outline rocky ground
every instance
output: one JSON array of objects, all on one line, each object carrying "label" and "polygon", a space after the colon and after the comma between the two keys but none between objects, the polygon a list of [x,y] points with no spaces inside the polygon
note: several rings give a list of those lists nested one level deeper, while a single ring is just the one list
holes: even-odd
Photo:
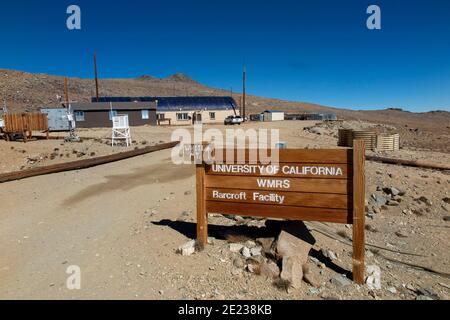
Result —
[{"label": "rocky ground", "polygon": [[[191,240],[195,237],[195,174],[192,166],[174,166],[170,160],[170,150],[160,152],[84,170],[49,175],[2,184],[0,188],[0,248],[3,257],[0,263],[0,298],[39,299],[101,298],[162,299],[369,299],[446,300],[450,298],[449,264],[450,260],[450,177],[448,172],[397,166],[371,162],[366,162],[366,260],[368,285],[356,285],[348,279],[352,263],[351,226],[316,222],[294,223],[212,214],[209,219],[210,245],[200,252]],[[52,163],[90,157],[92,152],[99,155],[125,150],[119,147],[112,148],[107,145],[109,130],[80,130],[80,136],[96,138],[73,144],[54,140],[26,143],[0,142],[2,172]],[[264,124],[265,129],[280,129],[280,137],[291,148],[336,148],[338,126],[294,121]],[[134,147],[170,140],[171,128],[142,127],[133,129]],[[403,144],[401,150],[388,154],[393,157],[428,160],[440,163],[450,163],[450,154],[441,152],[414,150]],[[82,289],[71,291],[66,288],[66,270],[69,265],[79,265],[82,271]],[[362,122],[346,122],[345,126],[371,126]],[[259,123],[249,123],[241,128],[259,128]],[[31,155],[40,159],[34,163],[26,163]],[[377,283],[377,273],[382,283]]]}]

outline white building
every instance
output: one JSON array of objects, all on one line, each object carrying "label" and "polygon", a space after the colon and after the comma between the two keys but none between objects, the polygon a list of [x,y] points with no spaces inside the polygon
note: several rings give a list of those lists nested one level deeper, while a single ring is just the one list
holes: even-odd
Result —
[{"label": "white building", "polygon": [[275,110],[267,110],[263,112],[264,117],[264,121],[266,122],[279,121],[283,121],[284,119],[284,113],[283,111]]}]

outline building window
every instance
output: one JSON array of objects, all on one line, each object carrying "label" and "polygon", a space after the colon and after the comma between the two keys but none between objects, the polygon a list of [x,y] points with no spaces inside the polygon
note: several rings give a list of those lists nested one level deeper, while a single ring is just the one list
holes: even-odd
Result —
[{"label": "building window", "polygon": [[117,116],[117,110],[110,110],[109,113],[109,120],[111,120],[111,122],[113,117]]},{"label": "building window", "polygon": [[177,116],[177,120],[182,121],[190,120],[189,119],[188,113],[177,113],[176,116]]},{"label": "building window", "polygon": [[160,120],[164,120],[165,118],[165,113],[158,113],[157,115],[157,119]]},{"label": "building window", "polygon": [[75,121],[80,121],[78,122],[85,121],[85,115],[84,111],[76,111],[74,112],[75,116]]},{"label": "building window", "polygon": [[149,119],[149,110],[141,110],[141,113],[142,119],[147,119],[145,120]]},{"label": "building window", "polygon": [[216,119],[216,115],[215,112],[209,112],[209,116],[211,120],[215,120]]}]

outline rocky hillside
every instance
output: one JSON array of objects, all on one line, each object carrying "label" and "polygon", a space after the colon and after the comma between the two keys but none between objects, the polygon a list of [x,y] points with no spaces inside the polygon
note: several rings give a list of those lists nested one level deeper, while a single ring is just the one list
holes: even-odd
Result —
[{"label": "rocky hillside", "polygon": [[[260,112],[266,109],[280,109],[289,112],[309,112],[316,111],[337,113],[340,118],[351,120],[359,120],[385,124],[394,125],[400,134],[417,136],[418,143],[417,147],[427,147],[430,143],[440,150],[445,150],[449,148],[450,134],[450,113],[445,111],[439,111],[424,113],[413,113],[395,109],[372,111],[358,111],[328,107],[310,103],[300,102],[293,102],[249,95],[247,99],[247,107],[248,113]],[[0,90],[1,100],[6,99],[7,106],[12,111],[34,111],[43,106],[58,106],[57,95],[63,95],[64,77],[41,74],[34,74],[11,70],[0,70]],[[129,79],[100,79],[99,88],[101,96],[187,96],[230,95],[229,91],[208,87],[181,73],[178,73],[162,79],[147,75]],[[69,93],[71,101],[89,101],[91,97],[95,95],[94,79],[69,78]],[[241,100],[241,94],[233,94],[239,104]]]}]

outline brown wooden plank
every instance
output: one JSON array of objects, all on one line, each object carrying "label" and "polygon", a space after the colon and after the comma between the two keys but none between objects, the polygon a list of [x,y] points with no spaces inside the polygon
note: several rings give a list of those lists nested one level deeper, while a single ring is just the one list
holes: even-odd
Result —
[{"label": "brown wooden plank", "polygon": [[[272,191],[252,190],[232,189],[206,188],[206,200],[242,203],[271,204],[280,206],[280,209],[285,206],[310,207],[342,209],[347,209],[351,206],[348,195],[330,194],[306,193],[290,192]],[[271,201],[266,201],[262,202],[256,197],[255,199],[254,195],[271,196],[269,195],[278,195],[278,201],[283,196],[283,203],[277,202],[274,196]],[[228,194],[239,195],[239,199],[232,199],[220,198],[220,194]]]},{"label": "brown wooden plank", "polygon": [[275,166],[275,173],[269,169],[268,166],[255,164],[251,165],[233,164],[229,165],[223,164],[206,165],[205,169],[207,175],[254,176],[262,176],[300,178],[311,178],[334,179],[351,179],[353,173],[352,164],[310,163],[280,163]]},{"label": "brown wooden plank", "polygon": [[[353,187],[351,180],[325,179],[294,178],[293,178],[291,179],[280,179],[289,181],[290,187],[287,191],[291,191],[315,193],[351,194]],[[280,189],[271,187],[263,188],[258,187],[258,178],[254,177],[240,176],[230,176],[206,175],[205,180],[205,186],[209,188],[236,188],[237,186],[241,189],[245,190],[249,189],[274,190],[278,190]],[[279,178],[274,180],[280,180]]]},{"label": "brown wooden plank", "polygon": [[364,169],[365,153],[365,145],[364,140],[354,140],[353,159],[354,173],[353,182],[354,186],[353,188],[354,192],[353,199],[353,280],[359,284],[364,284],[365,260],[365,217],[364,213],[365,203],[365,173]]},{"label": "brown wooden plank", "polygon": [[[352,154],[351,149],[274,149],[272,150],[267,150],[267,155],[271,156],[272,152],[279,152],[278,162],[283,163],[322,163],[343,164],[352,163]],[[217,163],[223,163],[227,159],[231,163],[249,163],[250,160],[257,161],[254,163],[259,163],[262,159],[257,151],[255,153],[254,149],[235,149],[230,151],[232,156],[230,160],[226,156],[226,149],[214,149],[215,160],[221,160]],[[244,157],[241,162],[236,162],[235,160],[238,154],[242,154]]]},{"label": "brown wooden plank", "polygon": [[234,214],[244,216],[270,217],[275,218],[291,220],[313,221],[317,221],[348,224],[351,219],[347,210],[339,209],[310,208],[302,207],[282,207],[274,205],[247,204],[228,202],[210,201],[206,201],[206,212],[209,213]]},{"label": "brown wooden plank", "polygon": [[199,245],[203,247],[207,245],[208,232],[208,228],[207,213],[205,207],[205,189],[204,185],[205,171],[203,165],[196,165],[196,185],[197,217],[197,240]]}]

